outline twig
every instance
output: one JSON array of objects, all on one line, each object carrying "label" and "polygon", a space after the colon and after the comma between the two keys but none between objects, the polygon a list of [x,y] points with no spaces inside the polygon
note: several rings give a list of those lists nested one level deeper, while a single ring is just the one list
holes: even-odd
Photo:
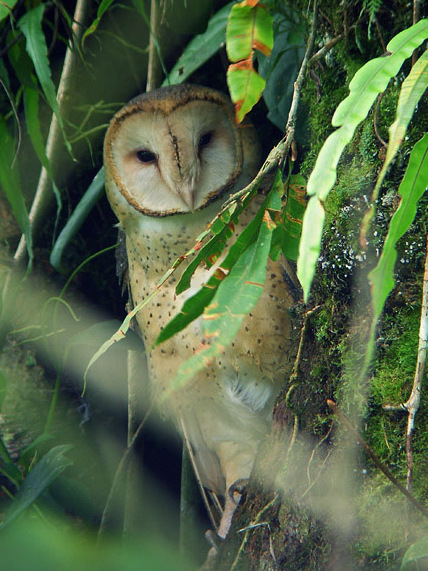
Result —
[{"label": "twig", "polygon": [[426,363],[428,336],[428,234],[427,237],[426,255],[423,282],[422,302],[419,334],[419,338],[417,360],[414,376],[412,390],[410,396],[406,402],[397,405],[385,404],[381,407],[386,411],[406,411],[408,415],[406,438],[407,474],[407,490],[411,492],[413,472],[413,453],[412,438],[414,430],[415,418],[417,412],[419,408],[421,388],[423,380]]},{"label": "twig", "polygon": [[153,406],[153,401],[141,422],[124,452],[116,470],[106,503],[104,508],[100,525],[98,532],[97,541],[99,543],[106,531],[107,525],[111,517],[114,495],[118,486],[121,477],[124,473],[124,471],[130,459],[130,456],[152,410]]},{"label": "twig", "polygon": [[388,148],[388,144],[382,137],[379,132],[378,127],[377,119],[379,107],[385,92],[383,92],[378,96],[377,101],[374,110],[373,119],[373,123],[375,134],[380,143],[386,148]]},{"label": "twig", "polygon": [[[231,567],[230,566],[230,571],[234,571],[236,569],[249,537],[249,532],[254,529],[266,524],[260,524],[260,520],[262,516],[269,509],[274,506],[277,501],[279,497],[278,492],[264,507],[257,515],[253,522],[248,526],[242,529],[238,530],[237,534],[238,533],[245,531],[245,534]],[[275,559],[274,555],[272,559]]]},{"label": "twig", "polygon": [[357,429],[356,430],[344,414],[340,410],[334,401],[327,399],[327,404],[329,407],[354,436],[357,441],[363,446],[367,453],[375,464],[393,484],[409,501],[415,507],[427,517],[428,517],[428,510],[415,498],[408,491],[395,477],[387,467],[383,465],[381,461],[361,435]]},{"label": "twig", "polygon": [[408,419],[406,441],[406,450],[408,467],[407,480],[407,490],[411,490],[413,471],[413,460],[412,437],[414,429],[415,419],[416,414],[419,408],[421,388],[425,370],[427,350],[428,334],[428,234],[427,236],[426,255],[423,282],[423,288],[421,314],[419,334],[418,355],[411,394],[404,406],[408,412]]}]

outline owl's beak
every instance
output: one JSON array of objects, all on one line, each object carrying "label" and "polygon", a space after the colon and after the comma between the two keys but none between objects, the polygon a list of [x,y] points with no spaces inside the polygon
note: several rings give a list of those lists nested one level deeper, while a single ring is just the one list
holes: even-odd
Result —
[{"label": "owl's beak", "polygon": [[195,198],[196,192],[196,188],[194,184],[185,183],[178,188],[178,193],[185,204],[192,210],[194,209]]}]

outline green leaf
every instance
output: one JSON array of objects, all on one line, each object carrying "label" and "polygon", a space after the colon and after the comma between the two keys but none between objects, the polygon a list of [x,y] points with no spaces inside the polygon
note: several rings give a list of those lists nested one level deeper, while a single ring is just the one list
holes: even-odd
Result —
[{"label": "green leaf", "polygon": [[45,5],[42,4],[29,11],[19,20],[18,25],[26,40],[26,49],[32,61],[39,81],[48,103],[55,114],[59,123],[67,149],[71,152],[71,148],[66,136],[63,122],[56,97],[55,87],[52,80],[45,37],[43,33],[42,25],[42,21]]},{"label": "green leaf", "polygon": [[256,49],[269,57],[273,46],[273,19],[265,6],[258,4],[254,6],[246,5],[245,1],[233,6],[230,13],[226,33],[226,48],[229,60],[235,62],[229,66],[227,73],[227,81],[231,97],[236,109],[236,118],[239,123],[259,100],[266,84],[264,78],[256,72],[253,66],[253,53]]},{"label": "green leaf", "polygon": [[[391,55],[377,58],[368,62],[356,73],[349,86],[350,94],[338,107],[333,117],[332,124],[340,128],[333,132],[326,140],[319,154],[314,168],[308,181],[308,187],[307,191],[310,196],[316,196],[319,201],[325,201],[336,180],[338,162],[346,146],[351,140],[357,127],[366,117],[377,96],[385,90],[391,78],[397,74],[403,63],[428,36],[428,20],[426,19],[401,32],[390,41],[387,48]],[[316,235],[316,241],[309,217],[304,216],[302,235],[298,264],[298,274],[303,280],[304,296],[307,300],[321,246],[322,228],[317,228]],[[313,202],[312,216],[317,209],[317,221],[322,220],[319,215],[322,208],[320,203],[316,209]],[[315,267],[308,267],[313,263]]]},{"label": "green leaf", "polygon": [[271,251],[271,257],[277,258],[280,250],[286,258],[293,261],[297,261],[302,226],[302,222],[306,206],[306,180],[300,175],[292,175],[288,183],[287,201],[282,216],[282,223],[275,228],[272,241],[272,249],[278,253],[273,255]]},{"label": "green leaf", "polygon": [[30,263],[30,265],[33,257],[31,230],[30,223],[26,206],[20,183],[17,161],[14,164],[15,149],[14,144],[6,124],[2,116],[0,116],[0,183],[12,208],[13,213],[22,231],[26,238],[27,247]]},{"label": "green leaf", "polygon": [[210,59],[220,48],[225,43],[226,33],[226,27],[230,11],[233,3],[229,3],[216,13],[210,20],[205,32],[194,37],[189,43],[184,51],[163,83],[163,86],[171,84],[176,84],[184,82],[190,75]]},{"label": "green leaf", "polygon": [[338,107],[332,119],[332,125],[337,127],[343,125],[348,124],[357,126],[367,115],[378,94],[385,90],[391,78],[397,74],[403,63],[424,40],[428,38],[428,19],[425,19],[396,35],[387,46],[388,56],[376,58],[368,62],[356,73],[349,86],[350,94]]},{"label": "green leaf", "polygon": [[12,11],[15,6],[17,2],[17,0],[2,0],[0,4],[0,21],[4,20],[4,19],[12,14]]},{"label": "green leaf", "polygon": [[33,468],[24,481],[13,503],[0,527],[2,529],[14,520],[26,509],[37,500],[40,496],[50,485],[72,462],[63,455],[73,448],[69,445],[60,445],[49,450]]},{"label": "green leaf", "polygon": [[[400,571],[412,571],[415,569],[425,569],[428,562],[428,537],[424,537],[411,545],[404,554],[402,562],[400,567]],[[420,562],[420,566],[418,565],[418,561]],[[424,562],[420,560],[426,560]]]},{"label": "green leaf", "polygon": [[101,4],[98,6],[97,15],[95,19],[89,27],[87,28],[82,37],[82,49],[84,46],[84,44],[87,37],[92,34],[96,31],[103,15],[108,9],[114,0],[102,0]]},{"label": "green leaf", "polygon": [[27,128],[33,147],[40,162],[45,169],[51,181],[57,204],[57,210],[56,221],[57,223],[62,204],[61,196],[58,188],[55,183],[53,173],[50,162],[45,151],[45,144],[44,144],[39,116],[39,94],[38,90],[32,87],[24,87],[24,105]]},{"label": "green leaf", "polygon": [[320,248],[325,217],[325,212],[323,206],[316,196],[310,197],[310,199],[304,215],[302,228],[307,230],[306,232],[302,231],[302,235],[300,240],[297,270],[297,275],[304,291],[304,298],[306,303],[309,295],[310,286],[313,280],[314,275],[320,252]]},{"label": "green leaf", "polygon": [[[170,392],[177,390],[189,381],[199,371],[203,369],[212,358],[221,353],[237,334],[244,318],[254,307],[262,294],[266,273],[266,269],[274,226],[267,210],[263,209],[264,216],[256,239],[245,249],[228,274],[220,283],[210,305],[206,307],[203,316],[205,337],[209,344],[203,344],[201,350],[180,366],[176,376],[170,386]],[[227,267],[227,257],[222,267]]]},{"label": "green leaf", "polygon": [[397,242],[409,228],[413,221],[416,214],[417,203],[426,189],[427,185],[428,159],[428,133],[416,143],[411,153],[406,171],[399,188],[398,192],[401,197],[400,203],[390,222],[389,229],[378,264],[375,269],[370,272],[369,279],[371,286],[371,294],[376,320],[380,315],[387,298],[395,284],[393,274],[397,254],[396,247]]},{"label": "green leaf", "polygon": [[96,175],[67,222],[57,239],[50,255],[50,263],[57,271],[61,271],[61,263],[64,252],[73,237],[77,233],[96,203],[102,195],[104,191],[104,186],[105,180],[103,167],[101,168]]},{"label": "green leaf", "polygon": [[258,4],[254,6],[246,5],[246,1],[233,5],[228,20],[226,32],[226,47],[228,58],[231,62],[236,62],[252,58],[252,54],[255,49],[269,56],[273,46],[273,20],[271,15],[263,4]]},{"label": "green leaf", "polygon": [[177,296],[190,287],[190,282],[191,278],[198,266],[202,263],[208,268],[212,267],[226,246],[228,240],[232,235],[234,231],[234,226],[237,222],[241,213],[243,212],[256,192],[256,188],[241,202],[231,204],[230,208],[223,213],[220,217],[216,218],[213,224],[204,232],[198,238],[199,243],[211,231],[214,235],[205,245],[200,248],[195,258],[189,264],[184,271],[176,287]]},{"label": "green leaf", "polygon": [[396,112],[396,117],[389,130],[389,136],[388,147],[384,164],[383,170],[387,168],[395,156],[404,138],[409,123],[419,102],[428,86],[428,49],[420,57],[412,68],[409,74],[403,82],[401,89]]},{"label": "green leaf", "polygon": [[[216,293],[216,290],[224,278],[225,272],[230,270],[234,265],[247,247],[252,243],[259,229],[266,207],[267,201],[265,201],[252,221],[246,227],[235,242],[231,247],[225,259],[221,262],[219,270],[215,271],[204,286],[194,295],[185,301],[181,310],[164,328],[156,340],[155,345],[162,343],[178,332],[184,329],[188,324],[201,315],[206,307],[211,301]],[[207,255],[211,251],[215,251],[215,259],[219,254],[219,247],[221,243],[221,251],[226,245],[226,239],[219,241],[219,235],[215,235],[205,246],[205,251],[203,255]],[[244,205],[236,214],[233,221],[237,221],[237,217],[245,207]],[[195,262],[201,263],[201,259],[198,256],[189,267],[195,265]],[[227,231],[228,225],[223,227]],[[212,266],[215,260],[210,263]],[[271,197],[270,202],[274,201]]]},{"label": "green leaf", "polygon": [[247,60],[230,65],[227,72],[227,82],[231,97],[235,105],[237,122],[241,122],[244,118],[259,100],[265,87],[266,82],[254,69],[251,61]]},{"label": "green leaf", "polygon": [[164,342],[180,331],[184,329],[193,321],[202,314],[206,306],[210,303],[216,292],[220,280],[215,273],[200,290],[194,295],[185,301],[179,313],[163,328],[154,344],[156,346]]}]

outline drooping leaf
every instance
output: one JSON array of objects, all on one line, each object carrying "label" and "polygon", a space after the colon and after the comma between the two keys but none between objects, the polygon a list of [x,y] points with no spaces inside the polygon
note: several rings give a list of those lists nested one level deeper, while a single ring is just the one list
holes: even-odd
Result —
[{"label": "drooping leaf", "polygon": [[72,448],[71,445],[59,445],[50,450],[39,460],[25,479],[6,516],[2,524],[0,524],[0,530],[10,523],[14,520],[26,509],[37,500],[40,496],[50,485],[68,466],[72,464],[71,460],[65,457],[65,454]]},{"label": "drooping leaf", "polygon": [[360,242],[366,243],[366,236],[372,220],[375,214],[376,202],[387,171],[395,156],[404,138],[409,123],[413,115],[415,109],[419,101],[428,86],[428,50],[424,53],[412,68],[409,74],[403,82],[400,92],[396,113],[396,117],[389,130],[389,139],[387,153],[381,171],[378,176],[372,196],[371,204],[362,221],[360,236]]},{"label": "drooping leaf", "polygon": [[254,68],[254,50],[258,50],[267,56],[270,55],[273,45],[273,19],[265,6],[256,2],[249,2],[244,1],[234,5],[230,12],[226,32],[226,48],[229,60],[233,63],[229,66],[227,74],[227,81],[232,101],[235,105],[237,122],[241,122],[245,116],[259,100],[266,83],[264,79]]},{"label": "drooping leaf", "polygon": [[85,31],[82,37],[82,49],[84,46],[84,44],[87,37],[92,34],[96,31],[101,20],[101,19],[110,6],[114,0],[101,0],[103,1],[99,4],[96,17],[92,23]]},{"label": "drooping leaf", "polygon": [[[216,290],[226,275],[233,267],[247,247],[254,241],[264,214],[266,206],[266,200],[252,221],[246,227],[236,241],[231,246],[228,253],[218,268],[199,291],[191,297],[185,301],[181,310],[163,329],[156,340],[155,345],[162,343],[186,327],[191,322],[202,314],[216,293]],[[212,238],[206,245],[207,247],[212,244],[217,256],[218,243],[218,235]],[[223,250],[226,244],[226,240],[222,240],[221,245]],[[242,206],[238,214],[242,212]],[[193,265],[197,258],[191,263]],[[237,221],[237,217],[233,220]],[[198,266],[201,261],[199,259]]]},{"label": "drooping leaf", "polygon": [[227,73],[227,82],[232,101],[235,103],[237,122],[241,122],[246,115],[260,99],[266,83],[264,79],[254,70],[252,60],[248,59],[229,66]]},{"label": "drooping leaf", "polygon": [[[266,265],[268,260],[273,230],[275,226],[269,214],[267,203],[263,213],[263,221],[259,228],[258,235],[243,252],[226,277],[222,279],[212,300],[203,313],[205,339],[199,351],[180,366],[176,376],[172,381],[168,392],[175,391],[192,379],[196,373],[206,367],[210,360],[221,353],[236,335],[245,317],[254,307],[262,294],[266,273]],[[227,259],[222,267],[227,266]]]},{"label": "drooping leaf", "polygon": [[47,100],[58,121],[63,135],[64,141],[71,154],[71,148],[66,136],[63,122],[56,97],[55,87],[52,79],[48,56],[48,52],[45,38],[42,27],[42,21],[45,4],[40,5],[30,10],[19,20],[18,25],[26,40],[26,49],[33,63],[36,74]]},{"label": "drooping leaf", "polygon": [[297,260],[303,218],[306,206],[306,180],[300,175],[292,175],[287,186],[287,198],[282,217],[282,223],[277,225],[273,235],[271,256],[276,260],[280,252],[288,259],[293,261]]},{"label": "drooping leaf", "polygon": [[46,170],[51,181],[57,204],[57,221],[59,216],[62,204],[61,196],[58,188],[55,183],[53,173],[50,162],[45,151],[45,146],[42,134],[41,125],[39,117],[39,94],[38,90],[31,87],[24,87],[24,105],[27,128],[33,147],[40,162]]},{"label": "drooping leaf", "polygon": [[230,12],[226,33],[226,47],[228,58],[231,62],[236,62],[250,58],[256,49],[269,57],[273,46],[273,20],[271,15],[265,6],[258,3],[254,6],[248,5],[245,1],[237,4],[234,4]]},{"label": "drooping leaf", "polygon": [[0,4],[0,22],[12,14],[12,11],[17,2],[17,0],[2,0]]},{"label": "drooping leaf", "polygon": [[167,77],[162,85],[176,84],[184,82],[187,78],[213,56],[225,42],[226,34],[226,27],[230,11],[232,7],[233,3],[229,3],[217,12],[210,20],[205,32],[196,36],[191,40]]},{"label": "drooping leaf", "polygon": [[50,254],[50,263],[57,271],[61,271],[61,261],[65,250],[71,240],[78,231],[86,219],[89,213],[103,193],[105,180],[103,167],[101,168],[96,175],[67,222],[63,229],[60,233]]},{"label": "drooping leaf", "polygon": [[325,217],[325,211],[321,202],[313,195],[309,201],[303,218],[302,229],[302,234],[300,239],[297,271],[297,275],[307,298],[315,272],[316,265],[318,261]]},{"label": "drooping leaf", "polygon": [[199,248],[195,257],[184,270],[176,288],[177,295],[186,290],[190,285],[191,278],[197,268],[202,262],[208,269],[212,266],[223,251],[227,244],[227,240],[230,238],[234,231],[234,227],[240,215],[252,198],[257,189],[254,189],[242,202],[240,201],[231,204],[230,208],[217,218],[197,240],[200,244],[202,239],[206,237],[209,232],[215,234],[203,246]]},{"label": "drooping leaf", "polygon": [[0,183],[11,206],[15,218],[18,223],[23,234],[25,234],[30,264],[33,257],[31,230],[28,214],[21,186],[17,162],[15,159],[15,148],[14,143],[7,126],[2,116],[0,116]]},{"label": "drooping leaf", "polygon": [[[315,208],[312,198],[312,214],[316,210],[319,214],[323,207],[320,201],[325,201],[336,180],[338,162],[346,146],[351,140],[357,127],[366,117],[377,96],[385,90],[390,79],[396,75],[403,63],[428,36],[428,20],[425,19],[401,32],[390,41],[387,48],[391,55],[376,58],[368,62],[356,73],[349,86],[350,94],[337,108],[332,121],[333,126],[340,127],[327,138],[319,154],[314,168],[308,181],[308,193],[320,204]],[[317,230],[315,235],[309,217],[304,216],[302,232],[302,237],[297,271],[303,287],[305,300],[307,300],[321,246],[322,228]],[[320,221],[322,217],[318,216],[316,220]]]},{"label": "drooping leaf", "polygon": [[411,153],[406,171],[399,188],[398,192],[401,198],[400,203],[390,222],[388,233],[385,240],[381,256],[375,269],[370,272],[369,279],[371,286],[371,294],[376,320],[380,315],[387,298],[395,284],[393,273],[397,255],[396,246],[397,242],[409,228],[413,221],[416,214],[417,204],[427,187],[428,179],[428,133],[415,145]]},{"label": "drooping leaf", "polygon": [[408,125],[421,98],[428,87],[428,49],[420,57],[412,68],[409,74],[405,79],[402,84],[396,111],[396,117],[389,130],[389,136],[388,147],[383,168],[387,168],[395,156],[404,138]]}]

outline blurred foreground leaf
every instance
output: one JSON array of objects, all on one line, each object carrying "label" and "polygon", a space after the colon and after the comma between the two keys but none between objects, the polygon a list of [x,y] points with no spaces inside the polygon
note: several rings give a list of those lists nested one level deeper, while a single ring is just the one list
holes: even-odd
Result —
[{"label": "blurred foreground leaf", "polygon": [[11,507],[7,513],[4,521],[0,526],[0,530],[17,518],[20,514],[39,498],[40,496],[49,486],[68,466],[73,462],[63,455],[71,449],[71,445],[59,445],[50,450],[39,460],[25,479],[17,495],[14,499]]}]

